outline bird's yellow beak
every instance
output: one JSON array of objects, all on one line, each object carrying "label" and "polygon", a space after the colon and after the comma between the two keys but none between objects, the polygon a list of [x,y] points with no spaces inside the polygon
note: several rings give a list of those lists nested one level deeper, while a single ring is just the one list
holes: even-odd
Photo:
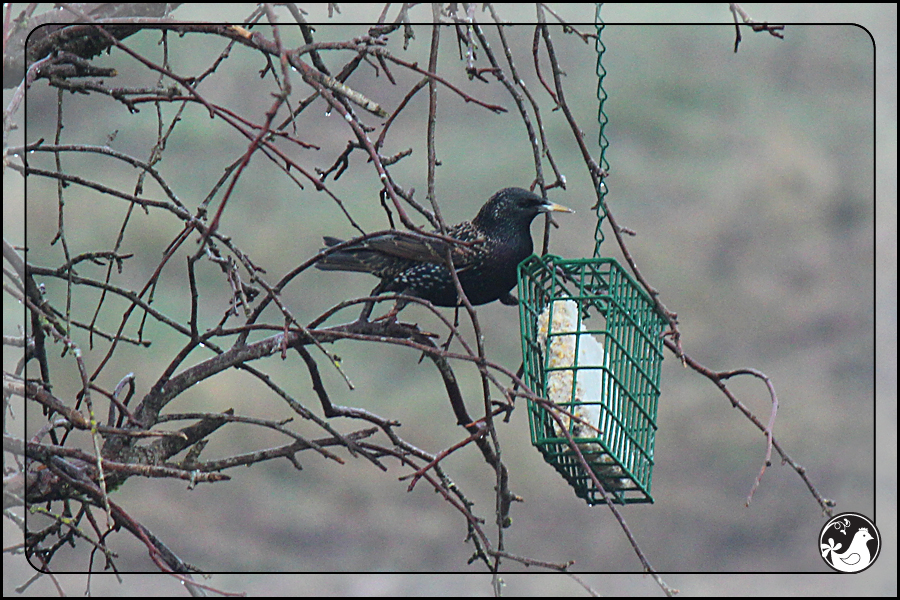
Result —
[{"label": "bird's yellow beak", "polygon": [[547,201],[541,206],[540,212],[560,212],[573,213],[576,211],[564,206]]}]

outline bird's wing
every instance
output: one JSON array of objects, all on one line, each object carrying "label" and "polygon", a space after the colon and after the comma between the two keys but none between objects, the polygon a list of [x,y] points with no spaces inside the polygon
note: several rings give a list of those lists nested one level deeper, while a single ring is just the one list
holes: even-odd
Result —
[{"label": "bird's wing", "polygon": [[446,241],[402,232],[397,232],[373,238],[364,242],[368,247],[390,256],[419,262],[444,263],[448,248],[450,249],[453,262],[457,269],[465,268],[470,262],[472,251],[464,245],[452,244]]}]

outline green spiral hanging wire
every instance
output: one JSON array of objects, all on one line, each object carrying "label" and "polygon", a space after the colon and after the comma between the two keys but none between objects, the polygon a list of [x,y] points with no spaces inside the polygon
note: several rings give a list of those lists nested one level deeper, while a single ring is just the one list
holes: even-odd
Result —
[{"label": "green spiral hanging wire", "polygon": [[[603,170],[608,171],[609,166],[605,156],[609,142],[604,133],[608,118],[604,111],[604,106],[607,94],[603,86],[603,82],[606,75],[606,70],[602,63],[602,57],[606,49],[601,39],[601,34],[605,27],[600,14],[602,3],[597,3],[595,13],[596,40],[595,45],[597,56],[596,72],[598,80],[597,90],[598,106],[599,139],[598,141],[600,152],[598,163]],[[601,226],[606,216],[606,212],[604,199],[607,192],[607,188],[601,179],[598,195],[599,200],[596,206],[597,216],[597,223],[595,233],[595,240],[594,257],[600,258],[600,247],[604,239],[604,235]]]},{"label": "green spiral hanging wire", "polygon": [[[549,413],[546,404],[528,399],[528,415],[532,444],[590,506],[610,501],[618,504],[653,503],[651,489],[663,343],[661,337],[664,324],[652,300],[614,257],[601,257],[602,224],[608,217],[605,183],[598,182],[594,257],[566,259],[551,254],[529,257],[518,266],[518,300],[523,359],[523,379],[528,387],[552,402],[565,406],[575,417],[587,417],[597,434],[571,425],[564,438],[558,426],[567,427],[564,421],[557,421]],[[603,55],[606,49],[600,38],[605,27],[596,4],[596,63],[599,135],[597,166],[608,172],[605,102]],[[572,441],[585,452],[579,461],[571,445]]]}]

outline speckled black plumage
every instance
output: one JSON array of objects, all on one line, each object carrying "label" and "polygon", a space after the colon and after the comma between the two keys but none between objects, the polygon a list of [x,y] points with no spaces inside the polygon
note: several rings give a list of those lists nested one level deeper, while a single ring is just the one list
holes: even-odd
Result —
[{"label": "speckled black plumage", "polygon": [[[383,281],[375,293],[393,292],[416,296],[439,306],[457,306],[460,302],[451,274],[444,260],[448,246],[462,287],[472,305],[481,305],[499,299],[505,303],[515,302],[508,292],[516,285],[516,266],[531,254],[533,249],[530,226],[535,217],[543,212],[572,210],[549,202],[526,190],[518,188],[505,188],[492,196],[472,221],[466,221],[448,228],[447,235],[464,242],[476,242],[470,245],[451,244],[398,231],[368,239],[329,254],[317,263],[316,267],[323,270],[355,271],[371,273]],[[327,247],[343,243],[338,238],[324,237]]]}]

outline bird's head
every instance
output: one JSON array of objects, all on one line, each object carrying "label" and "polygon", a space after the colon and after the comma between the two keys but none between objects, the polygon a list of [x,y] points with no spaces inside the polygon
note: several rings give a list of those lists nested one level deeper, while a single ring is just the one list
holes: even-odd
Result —
[{"label": "bird's head", "polygon": [[574,212],[573,210],[561,205],[553,203],[527,190],[519,188],[506,188],[495,193],[483,207],[473,221],[476,226],[486,231],[518,230],[529,227],[533,219],[540,213],[555,212]]}]

